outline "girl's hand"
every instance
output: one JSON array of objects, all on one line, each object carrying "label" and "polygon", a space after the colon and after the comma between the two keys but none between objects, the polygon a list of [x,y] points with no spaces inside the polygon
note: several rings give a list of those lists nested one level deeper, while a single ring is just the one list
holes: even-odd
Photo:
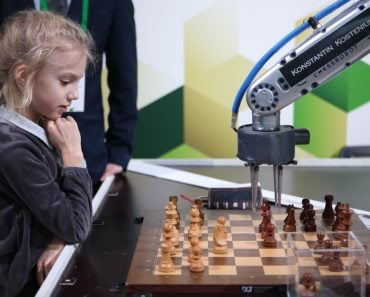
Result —
[{"label": "girl's hand", "polygon": [[63,249],[65,245],[63,241],[57,238],[54,238],[40,257],[37,262],[37,266],[36,277],[38,284],[41,285],[46,278],[56,261],[59,255]]},{"label": "girl's hand", "polygon": [[70,116],[64,118],[59,118],[54,121],[46,119],[45,124],[45,129],[48,135],[50,141],[53,146],[61,152],[62,157],[64,166],[69,167],[80,167],[84,163],[84,159],[81,147],[81,138],[76,121]]}]

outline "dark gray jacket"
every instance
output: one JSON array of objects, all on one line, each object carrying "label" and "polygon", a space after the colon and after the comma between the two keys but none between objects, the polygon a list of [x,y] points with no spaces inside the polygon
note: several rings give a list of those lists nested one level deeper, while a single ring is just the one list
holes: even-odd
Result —
[{"label": "dark gray jacket", "polygon": [[15,113],[10,113],[2,106],[0,110],[0,296],[14,296],[20,291],[28,280],[31,272],[37,261],[52,237],[56,236],[62,239],[67,243],[78,243],[86,238],[90,227],[92,210],[91,206],[92,192],[91,180],[86,168],[63,168],[56,153],[49,145],[43,129],[37,125]]}]

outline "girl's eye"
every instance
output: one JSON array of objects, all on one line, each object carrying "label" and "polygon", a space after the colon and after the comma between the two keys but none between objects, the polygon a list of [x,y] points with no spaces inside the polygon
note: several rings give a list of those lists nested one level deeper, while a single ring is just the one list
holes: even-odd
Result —
[{"label": "girl's eye", "polygon": [[69,83],[69,81],[61,80],[61,84],[64,85],[70,84]]}]

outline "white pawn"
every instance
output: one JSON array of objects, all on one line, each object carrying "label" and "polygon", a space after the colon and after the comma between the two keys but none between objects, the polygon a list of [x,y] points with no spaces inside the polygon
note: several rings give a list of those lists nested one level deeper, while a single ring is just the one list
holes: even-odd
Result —
[{"label": "white pawn", "polygon": [[177,229],[169,219],[166,219],[165,222],[165,224],[169,224],[172,225],[172,230],[171,228],[172,235],[171,240],[174,246],[177,247],[179,246],[179,233]]},{"label": "white pawn", "polygon": [[173,232],[174,227],[173,225],[169,223],[165,223],[163,226],[163,231],[162,235],[165,241],[168,245],[170,250],[170,254],[171,256],[175,256],[176,254],[176,249],[173,243],[173,241],[172,239],[174,235]]},{"label": "white pawn", "polygon": [[190,264],[189,268],[191,272],[203,272],[204,270],[204,264],[202,261],[201,250],[200,246],[194,246],[193,249],[193,260]]},{"label": "white pawn", "polygon": [[198,237],[194,237],[190,239],[190,242],[189,240],[191,246],[189,247],[188,254],[189,252],[188,258],[188,262],[192,262],[193,260],[193,250],[195,246],[199,246],[200,242]]},{"label": "white pawn", "polygon": [[161,259],[159,265],[159,271],[162,272],[167,273],[172,272],[175,270],[173,262],[171,258],[170,252],[170,248],[168,244],[166,243],[162,243],[161,246]]}]

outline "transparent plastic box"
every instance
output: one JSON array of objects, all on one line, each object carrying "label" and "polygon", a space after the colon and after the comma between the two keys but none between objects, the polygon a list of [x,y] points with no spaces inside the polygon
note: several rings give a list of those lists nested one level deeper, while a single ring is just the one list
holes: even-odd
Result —
[{"label": "transparent plastic box", "polygon": [[287,262],[290,272],[287,277],[287,289],[289,297],[304,297],[313,296],[318,297],[322,296],[329,297],[336,296],[357,297],[365,297],[366,281],[366,252],[363,244],[352,231],[348,232],[326,232],[321,235],[323,239],[318,239],[317,233],[312,232],[306,233],[288,233]]}]

